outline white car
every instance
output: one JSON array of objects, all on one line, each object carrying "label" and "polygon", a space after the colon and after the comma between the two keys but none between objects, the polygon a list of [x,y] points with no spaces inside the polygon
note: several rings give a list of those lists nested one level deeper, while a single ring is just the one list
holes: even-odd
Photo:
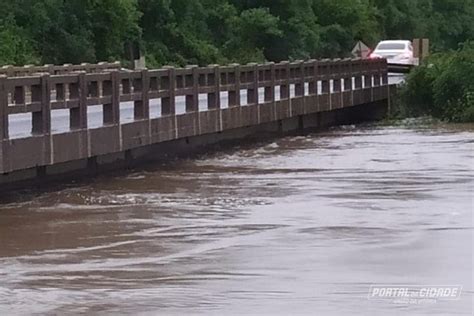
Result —
[{"label": "white car", "polygon": [[414,57],[413,48],[411,41],[405,40],[386,40],[379,43],[374,50],[369,56],[369,58],[385,58],[389,64],[400,64],[417,65],[417,58]]}]

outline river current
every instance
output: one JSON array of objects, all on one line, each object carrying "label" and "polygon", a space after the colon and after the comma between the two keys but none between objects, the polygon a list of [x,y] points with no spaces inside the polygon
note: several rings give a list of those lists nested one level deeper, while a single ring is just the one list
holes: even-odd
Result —
[{"label": "river current", "polygon": [[[254,142],[210,152],[206,155],[175,161],[117,175],[102,176],[84,183],[67,184],[57,190],[18,193],[5,197],[0,209],[0,315],[56,314],[212,315],[471,315],[473,311],[473,265],[474,125],[443,125],[409,120],[390,125],[382,124],[339,127],[316,133]],[[375,300],[369,297],[370,286],[387,285],[432,285],[463,286],[459,299],[400,303],[389,299]]]}]

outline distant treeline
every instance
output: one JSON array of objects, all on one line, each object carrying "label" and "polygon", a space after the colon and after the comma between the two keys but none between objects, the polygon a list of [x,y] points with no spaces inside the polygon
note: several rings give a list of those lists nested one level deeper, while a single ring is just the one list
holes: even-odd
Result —
[{"label": "distant treeline", "polygon": [[55,64],[89,62],[126,59],[124,46],[128,43],[140,43],[150,66],[173,64],[177,65],[259,61],[269,60],[274,61],[326,57],[342,57],[348,55],[358,39],[372,46],[380,39],[411,39],[417,37],[429,37],[434,50],[456,49],[458,44],[474,37],[474,0],[469,0],[0,0],[0,64],[51,63]]}]

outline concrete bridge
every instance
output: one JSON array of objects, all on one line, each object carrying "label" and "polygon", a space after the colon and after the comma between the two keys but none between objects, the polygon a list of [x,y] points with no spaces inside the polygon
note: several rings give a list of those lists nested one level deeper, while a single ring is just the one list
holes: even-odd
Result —
[{"label": "concrete bridge", "polygon": [[226,140],[242,138],[254,134],[270,132],[281,133],[382,117],[389,106],[390,90],[386,60],[345,59],[341,60],[315,60],[292,62],[240,65],[176,68],[169,67],[153,70],[125,71],[115,64],[2,68],[0,80],[0,189],[9,189],[18,186],[70,176],[84,175],[126,166],[147,160],[152,160]]}]

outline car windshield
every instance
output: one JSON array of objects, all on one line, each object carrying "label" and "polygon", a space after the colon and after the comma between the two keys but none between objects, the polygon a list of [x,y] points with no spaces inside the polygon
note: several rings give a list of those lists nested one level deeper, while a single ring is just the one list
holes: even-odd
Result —
[{"label": "car windshield", "polygon": [[382,43],[378,45],[377,50],[404,50],[405,48],[405,44],[403,43]]},{"label": "car windshield", "polygon": [[405,48],[405,44],[403,43],[382,43],[377,46],[377,50],[404,50]]}]

